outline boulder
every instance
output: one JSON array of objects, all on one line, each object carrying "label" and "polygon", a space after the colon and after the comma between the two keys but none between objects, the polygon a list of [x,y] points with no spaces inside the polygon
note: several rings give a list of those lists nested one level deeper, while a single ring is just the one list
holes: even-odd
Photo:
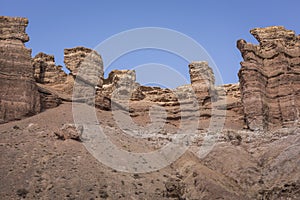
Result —
[{"label": "boulder", "polygon": [[81,141],[81,137],[83,132],[83,126],[81,125],[76,126],[75,124],[64,124],[59,130],[55,132],[55,135],[60,139],[64,140],[71,139]]}]

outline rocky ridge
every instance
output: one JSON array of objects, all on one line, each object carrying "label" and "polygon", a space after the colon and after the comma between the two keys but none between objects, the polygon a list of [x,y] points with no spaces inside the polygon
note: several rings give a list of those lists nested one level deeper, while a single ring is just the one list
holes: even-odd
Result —
[{"label": "rocky ridge", "polygon": [[[240,39],[238,46],[244,59],[239,75],[241,83],[215,86],[213,72],[206,62],[193,62],[189,65],[191,84],[172,89],[143,86],[136,83],[136,73],[131,70],[113,70],[106,80],[103,76],[103,65],[101,56],[92,50],[84,47],[78,47],[65,50],[65,65],[70,71],[69,75],[64,74],[51,55],[39,53],[31,60],[31,52],[22,44],[30,39],[25,32],[28,21],[23,18],[0,17],[0,24],[0,107],[0,124],[0,149],[3,153],[0,162],[0,195],[7,199],[40,199],[44,198],[57,199],[186,199],[300,199],[299,152],[300,154],[298,119],[299,102],[296,98],[299,94],[299,36],[281,27],[271,27],[260,29],[254,29],[250,32],[259,40],[260,45],[252,45]],[[129,152],[144,152],[157,150],[176,138],[182,129],[199,120],[188,151],[178,160],[166,168],[146,174],[133,174],[118,172],[97,161],[84,147],[81,142],[81,134],[84,128],[75,126],[72,111],[73,104],[84,105],[83,103],[97,107],[96,112],[99,122],[93,125],[101,126],[109,138],[116,146]],[[165,125],[144,133],[142,138],[132,137],[124,133],[114,117],[113,109],[119,113],[128,113],[136,124],[146,126],[151,123]],[[207,137],[215,138],[214,145],[210,152],[204,157],[199,158],[197,149],[204,145]],[[220,131],[212,131],[209,127],[212,121],[223,123],[224,118],[224,128]],[[37,115],[18,121],[13,121],[35,114]],[[134,132],[133,126],[124,127]],[[149,115],[156,116],[150,120]],[[128,106],[124,105],[127,100]]]},{"label": "rocky ridge", "polygon": [[300,81],[299,77],[300,71],[300,36],[296,36],[294,32],[279,26],[273,27],[251,29],[250,33],[259,41],[259,45],[254,45],[242,40],[237,41],[237,48],[241,51],[244,61],[240,63],[242,67],[239,72],[242,96],[242,100],[247,126],[252,130],[262,130],[275,129],[279,127],[293,127],[299,125],[299,113],[300,103],[299,99],[300,91]]}]

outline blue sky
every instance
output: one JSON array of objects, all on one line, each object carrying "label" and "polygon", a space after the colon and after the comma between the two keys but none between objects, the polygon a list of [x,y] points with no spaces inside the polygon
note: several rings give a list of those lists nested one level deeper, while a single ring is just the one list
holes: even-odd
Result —
[{"label": "blue sky", "polygon": [[[147,1],[137,0],[109,0],[63,1],[54,0],[48,1],[0,0],[0,15],[15,16],[21,16],[29,18],[29,25],[27,29],[31,41],[25,45],[32,49],[32,57],[39,52],[43,52],[55,55],[56,64],[63,65],[63,49],[79,46],[93,48],[113,35],[133,28],[150,27],[161,27],[176,30],[192,38],[204,47],[218,67],[224,83],[238,82],[237,74],[240,67],[239,63],[242,59],[236,45],[237,39],[244,39],[249,42],[257,43],[254,38],[250,35],[249,30],[256,27],[263,27],[275,25],[282,25],[289,29],[294,30],[296,34],[300,34],[300,0],[274,0],[270,1],[256,0],[249,1],[233,0],[224,1],[220,0],[188,0],[184,1],[158,0]],[[128,69],[148,63],[158,63],[169,66],[188,79],[188,62],[179,57],[166,52],[145,50],[140,52],[133,52],[119,58],[107,68],[106,73],[112,69]],[[148,73],[155,83],[155,78],[167,75],[163,74]],[[107,58],[103,57],[104,65]]]}]

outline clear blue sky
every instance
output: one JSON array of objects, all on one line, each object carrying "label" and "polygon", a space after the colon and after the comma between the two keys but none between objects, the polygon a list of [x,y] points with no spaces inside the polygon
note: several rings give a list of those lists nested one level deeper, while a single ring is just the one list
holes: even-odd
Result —
[{"label": "clear blue sky", "polygon": [[[235,0],[224,1],[220,0],[188,0],[184,1],[168,0],[154,0],[148,1],[144,0],[94,0],[78,1],[56,0],[46,1],[0,0],[0,15],[15,16],[21,16],[29,18],[29,25],[27,29],[31,41],[25,45],[32,49],[32,57],[39,52],[43,52],[55,55],[56,64],[63,65],[63,49],[78,46],[93,48],[109,37],[120,32],[139,27],[162,27],[176,30],[185,34],[197,41],[205,48],[215,62],[221,73],[224,83],[238,82],[237,73],[240,67],[239,63],[242,59],[236,45],[237,39],[244,39],[251,43],[256,42],[249,32],[251,28],[278,25],[282,25],[289,29],[294,30],[296,34],[300,34],[300,0],[274,0],[270,1],[258,0],[247,1]],[[160,52],[145,51],[130,54],[122,57],[111,65],[109,69],[117,68],[122,69],[153,62],[171,66],[188,78],[188,69],[187,62],[173,55]]]}]

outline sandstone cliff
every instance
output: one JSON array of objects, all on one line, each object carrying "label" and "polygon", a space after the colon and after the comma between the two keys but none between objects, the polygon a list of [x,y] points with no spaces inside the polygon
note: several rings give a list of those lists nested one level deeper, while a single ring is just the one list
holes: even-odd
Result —
[{"label": "sandstone cliff", "polygon": [[25,47],[24,43],[30,40],[25,31],[29,21],[25,18],[0,17],[0,123],[23,118],[24,117],[33,115],[40,112],[40,99],[37,87],[33,75],[31,59],[31,50]]},{"label": "sandstone cliff", "polygon": [[242,40],[237,41],[237,48],[241,51],[244,61],[240,63],[242,67],[239,72],[240,83],[241,85],[242,99],[244,110],[246,123],[251,130],[263,130],[284,127],[292,127],[299,124],[300,94],[300,36],[296,36],[294,32],[281,27],[272,27],[251,29],[250,33],[259,41],[259,45],[254,45]]}]

